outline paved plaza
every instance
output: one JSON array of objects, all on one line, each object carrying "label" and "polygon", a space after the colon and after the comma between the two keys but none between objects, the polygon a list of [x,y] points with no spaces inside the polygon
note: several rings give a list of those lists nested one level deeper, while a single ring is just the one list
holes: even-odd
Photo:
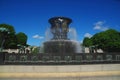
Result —
[{"label": "paved plaza", "polygon": [[4,78],[0,79],[1,80],[120,80],[120,76],[104,76],[100,77],[74,77],[73,79],[73,77],[59,78]]},{"label": "paved plaza", "polygon": [[63,66],[59,65],[54,66],[50,65],[52,66],[38,65],[29,66],[21,65],[1,65],[0,68],[0,80],[119,80],[120,78],[120,64],[98,64],[94,65],[61,65]]}]

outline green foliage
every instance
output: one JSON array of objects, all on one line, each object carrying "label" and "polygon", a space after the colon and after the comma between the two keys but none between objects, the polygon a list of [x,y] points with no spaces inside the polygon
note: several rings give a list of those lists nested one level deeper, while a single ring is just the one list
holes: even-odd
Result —
[{"label": "green foliage", "polygon": [[26,46],[27,40],[27,35],[25,33],[21,32],[17,33],[19,34],[16,34],[17,40],[17,44],[21,45]]},{"label": "green foliage", "polygon": [[39,48],[37,47],[33,49],[32,52],[32,53],[36,54],[39,53]]},{"label": "green foliage", "polygon": [[13,26],[8,24],[0,24],[0,28],[5,28],[9,30],[11,34],[12,33],[15,34],[15,30]]},{"label": "green foliage", "polygon": [[[4,45],[4,48],[16,48],[17,42],[16,44],[17,40],[16,39],[14,27],[10,25],[6,24],[0,24],[0,28],[4,28],[8,29],[9,33],[9,36],[6,37]],[[5,36],[6,36],[6,35],[5,34]],[[0,42],[0,44],[1,44],[1,43]]]},{"label": "green foliage", "polygon": [[101,48],[104,52],[120,52],[120,32],[117,31],[112,29],[108,29],[110,30],[105,31],[95,34],[92,38],[93,45],[97,45],[99,47],[97,48]]},{"label": "green foliage", "polygon": [[[6,48],[15,49],[17,48],[17,44],[21,44],[21,45],[25,46],[27,42],[27,35],[26,35],[23,33],[22,32],[17,34],[17,36],[14,28],[14,27],[8,24],[0,24],[0,28],[4,28],[8,29],[9,33],[9,35],[5,38],[5,42],[3,46],[4,46],[4,48],[8,49]],[[5,36],[1,36],[2,34],[1,32],[0,35],[0,46],[2,42],[2,38]]]},{"label": "green foliage", "polygon": [[83,41],[83,46],[88,47],[92,46],[92,42],[91,38],[85,37]]}]

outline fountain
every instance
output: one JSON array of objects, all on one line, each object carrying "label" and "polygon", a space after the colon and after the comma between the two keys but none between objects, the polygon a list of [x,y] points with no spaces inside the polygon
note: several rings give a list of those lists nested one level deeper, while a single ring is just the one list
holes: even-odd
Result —
[{"label": "fountain", "polygon": [[50,32],[46,32],[47,37],[49,37],[52,39],[48,39],[45,43],[44,41],[44,52],[47,53],[54,55],[60,55],[62,56],[67,55],[71,55],[77,53],[82,53],[82,50],[79,43],[78,42],[78,41],[70,39],[69,37],[68,39],[68,32],[70,35],[70,32],[74,32],[73,29],[69,29],[69,25],[72,21],[71,19],[64,17],[54,17],[50,19],[49,18],[49,22],[51,25],[50,29],[47,31],[51,31]]},{"label": "fountain", "polygon": [[[83,48],[77,40],[76,30],[74,28],[70,28],[69,25],[72,21],[71,19],[64,17],[54,17],[48,20],[50,21],[51,26],[48,30],[47,28],[46,34],[45,32],[47,38],[45,39],[47,39],[42,45],[40,48],[40,54],[28,54],[20,53],[22,54],[10,53],[0,53],[0,64],[13,64],[17,65],[22,64],[27,65],[31,64],[50,65],[67,65],[84,64],[88,64],[109,63],[120,63],[120,54],[118,53],[108,53],[102,54],[104,53],[85,54],[84,53]],[[79,53],[83,53],[83,54],[77,54]]]}]

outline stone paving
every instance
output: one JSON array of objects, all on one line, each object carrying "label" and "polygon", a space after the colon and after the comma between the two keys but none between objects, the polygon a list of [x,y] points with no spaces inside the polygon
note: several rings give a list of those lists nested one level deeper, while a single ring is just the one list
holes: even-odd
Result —
[{"label": "stone paving", "polygon": [[0,66],[0,80],[120,80],[120,64],[100,64],[96,65],[65,65],[59,66],[61,65],[51,66],[53,65],[49,66],[39,66],[41,65],[34,66],[36,65],[32,66],[19,65],[15,66],[17,65],[6,65]]}]

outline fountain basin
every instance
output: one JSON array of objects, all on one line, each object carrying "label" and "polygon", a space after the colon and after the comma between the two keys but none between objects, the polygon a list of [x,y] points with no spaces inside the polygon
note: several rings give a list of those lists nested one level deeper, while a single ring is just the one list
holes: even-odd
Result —
[{"label": "fountain basin", "polygon": [[54,55],[69,55],[77,53],[76,52],[76,45],[77,43],[73,41],[69,40],[52,40],[44,42],[44,49],[45,53],[53,54]]}]

